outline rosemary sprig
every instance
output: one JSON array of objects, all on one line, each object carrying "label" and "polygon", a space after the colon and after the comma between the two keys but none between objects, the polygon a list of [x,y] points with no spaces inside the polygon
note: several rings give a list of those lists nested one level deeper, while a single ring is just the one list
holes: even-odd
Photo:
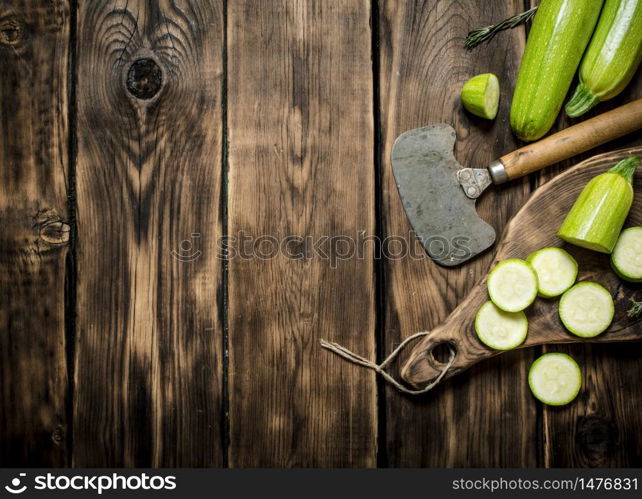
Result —
[{"label": "rosemary sprig", "polygon": [[631,308],[628,312],[628,316],[631,318],[635,318],[636,317],[642,313],[642,302],[638,302],[632,299],[633,300],[631,300],[633,304]]},{"label": "rosemary sprig", "polygon": [[499,23],[474,30],[469,32],[465,42],[466,49],[471,50],[480,44],[491,40],[501,31],[514,28],[531,20],[537,11],[537,7],[534,7],[526,11],[506,19]]}]

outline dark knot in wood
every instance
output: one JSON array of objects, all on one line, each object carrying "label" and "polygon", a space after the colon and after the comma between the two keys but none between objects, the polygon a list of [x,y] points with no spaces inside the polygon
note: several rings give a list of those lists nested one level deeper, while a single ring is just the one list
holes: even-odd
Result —
[{"label": "dark knot in wood", "polygon": [[577,423],[576,432],[576,442],[586,464],[593,467],[603,465],[616,446],[618,438],[617,433],[617,429],[614,423],[598,415],[587,415],[579,418]]},{"label": "dark knot in wood", "polygon": [[154,60],[149,58],[142,58],[133,62],[129,69],[126,82],[127,90],[135,97],[139,99],[146,100],[153,98],[157,94],[161,87],[163,77],[162,70]]},{"label": "dark knot in wood", "polygon": [[70,226],[63,222],[55,221],[53,222],[45,223],[40,228],[39,234],[41,239],[50,244],[65,244],[69,241],[70,233]]},{"label": "dark knot in wood", "polygon": [[65,432],[62,426],[61,425],[57,425],[52,434],[52,439],[55,444],[58,445],[62,444],[64,440],[65,436]]},{"label": "dark knot in wood", "polygon": [[23,23],[16,19],[6,19],[0,22],[0,44],[5,45],[14,46],[19,44],[23,41],[25,32]]}]

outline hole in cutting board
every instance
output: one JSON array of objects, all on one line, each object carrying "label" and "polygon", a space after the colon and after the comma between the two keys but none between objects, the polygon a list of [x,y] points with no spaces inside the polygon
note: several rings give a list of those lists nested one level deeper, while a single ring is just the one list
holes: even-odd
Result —
[{"label": "hole in cutting board", "polygon": [[445,364],[449,362],[451,349],[452,349],[456,355],[457,349],[453,344],[446,342],[442,342],[434,346],[430,352],[431,360],[438,364]]}]

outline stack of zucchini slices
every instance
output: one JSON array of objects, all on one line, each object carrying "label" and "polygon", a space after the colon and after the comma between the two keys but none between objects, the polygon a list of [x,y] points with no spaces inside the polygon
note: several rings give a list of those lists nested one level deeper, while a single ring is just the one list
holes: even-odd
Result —
[{"label": "stack of zucchini slices", "polygon": [[[512,258],[498,263],[491,271],[487,278],[487,286],[490,299],[480,307],[475,319],[475,331],[480,341],[490,348],[503,351],[517,348],[527,339],[528,321],[525,311],[538,297],[549,299],[561,297],[558,310],[561,322],[569,332],[583,338],[592,338],[606,331],[613,320],[615,308],[613,299],[609,291],[596,282],[585,281],[576,284],[578,273],[578,263],[566,250],[556,247],[550,247],[533,252],[526,260]],[[570,356],[559,353],[550,353],[540,357],[532,365],[529,374],[529,385],[536,399],[550,405],[565,405],[576,397],[581,387],[581,372],[579,366]],[[642,279],[642,227],[624,231],[612,257],[613,266],[620,275]],[[617,266],[620,260],[628,263]],[[633,252],[638,258],[632,257]]]}]

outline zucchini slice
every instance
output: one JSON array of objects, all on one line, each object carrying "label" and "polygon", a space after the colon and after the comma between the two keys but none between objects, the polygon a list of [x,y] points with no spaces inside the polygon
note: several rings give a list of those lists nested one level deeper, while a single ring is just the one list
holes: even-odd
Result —
[{"label": "zucchini slice", "polygon": [[502,310],[508,312],[518,312],[523,310],[533,303],[537,296],[538,290],[538,282],[536,273],[528,262],[520,259],[508,259],[501,262],[494,267],[490,273],[487,280],[487,285],[490,298],[495,305]]},{"label": "zucchini slice", "polygon": [[623,231],[618,240],[611,256],[611,263],[614,270],[622,279],[632,282],[642,282],[642,227],[630,227]]},{"label": "zucchini slice", "polygon": [[566,251],[560,248],[554,247],[550,247],[542,249],[531,254],[527,259],[537,274],[538,280],[539,295],[546,298],[550,298],[559,296],[567,290],[575,283],[578,272],[578,265],[576,260]]},{"label": "zucchini slice", "polygon": [[565,327],[572,333],[580,337],[589,338],[597,336],[606,330],[613,320],[615,308],[613,299],[609,291],[599,284],[594,282],[582,282],[577,284],[564,293],[559,304],[559,316]]},{"label": "zucchini slice", "polygon": [[475,325],[475,330],[480,341],[489,347],[496,350],[508,350],[516,348],[523,343],[526,338],[528,329],[528,321],[526,315],[522,312],[513,313],[504,311],[495,306],[491,301],[487,301],[480,308],[476,316]]},{"label": "zucchini slice", "polygon": [[575,399],[581,389],[582,381],[582,373],[576,361],[568,355],[560,353],[551,353],[543,355],[533,362],[529,372],[528,380],[531,391],[536,398],[547,405],[557,406],[566,405]]}]

